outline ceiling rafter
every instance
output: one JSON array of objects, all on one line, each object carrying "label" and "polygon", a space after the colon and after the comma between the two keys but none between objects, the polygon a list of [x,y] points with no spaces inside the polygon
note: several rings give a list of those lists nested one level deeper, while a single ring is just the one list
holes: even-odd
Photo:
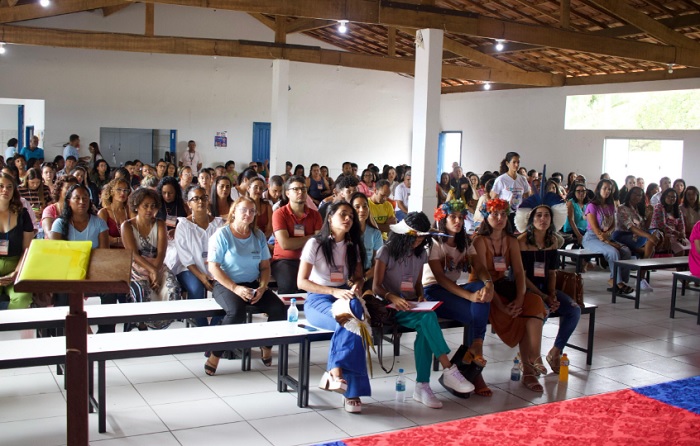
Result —
[{"label": "ceiling rafter", "polygon": [[128,7],[132,4],[127,2],[123,4],[114,6],[105,7],[101,8],[103,16],[103,17],[107,17]]},{"label": "ceiling rafter", "polygon": [[634,59],[700,67],[700,52],[683,47],[659,45],[607,37],[543,26],[536,26],[485,17],[476,17],[470,13],[433,7],[381,1],[363,0],[288,0],[283,2],[275,0],[139,0],[145,2],[160,3],[241,11],[310,18],[319,18],[331,20],[349,20],[353,22],[399,27],[444,29],[446,32],[546,46]]},{"label": "ceiling rafter", "polygon": [[0,23],[9,23],[61,15],[97,9],[126,5],[130,5],[132,3],[124,0],[62,0],[59,2],[53,2],[51,6],[47,8],[41,6],[38,2],[24,5],[20,5],[12,7],[0,8]]},{"label": "ceiling rafter", "polygon": [[[8,43],[73,48],[171,54],[197,55],[270,59],[286,59],[291,61],[413,74],[415,60],[407,58],[395,58],[346,52],[299,45],[284,45],[250,41],[157,36],[50,29],[8,25],[0,25],[0,33]],[[564,76],[544,73],[519,72],[480,68],[470,68],[444,64],[442,70],[444,76],[493,82],[542,86],[561,86],[564,82]]]},{"label": "ceiling rafter", "polygon": [[653,37],[667,44],[679,47],[692,49],[700,52],[700,44],[697,42],[661,24],[656,20],[643,13],[638,11],[624,2],[616,0],[589,0],[599,5],[612,14],[646,32]]}]

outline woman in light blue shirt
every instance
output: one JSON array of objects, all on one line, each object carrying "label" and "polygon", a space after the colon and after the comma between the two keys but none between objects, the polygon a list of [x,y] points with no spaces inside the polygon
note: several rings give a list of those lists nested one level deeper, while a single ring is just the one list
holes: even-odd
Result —
[{"label": "woman in light blue shirt", "polygon": [[[245,323],[246,306],[253,305],[268,314],[268,321],[284,320],[286,316],[286,307],[275,293],[267,288],[270,278],[270,254],[264,234],[256,226],[256,209],[254,200],[246,197],[240,197],[232,205],[228,214],[227,225],[219,229],[209,240],[207,261],[209,272],[215,280],[213,294],[215,300],[226,312],[221,325]],[[214,375],[216,371],[222,351],[213,351],[204,367],[207,375]],[[271,366],[271,347],[262,347],[261,354],[263,363],[267,366]]]}]

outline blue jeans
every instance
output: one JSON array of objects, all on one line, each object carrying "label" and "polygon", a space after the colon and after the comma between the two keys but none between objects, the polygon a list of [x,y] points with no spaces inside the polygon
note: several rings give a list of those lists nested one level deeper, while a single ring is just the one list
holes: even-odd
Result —
[{"label": "blue jeans", "polygon": [[[202,299],[206,298],[206,289],[202,283],[193,273],[188,270],[178,273],[177,278],[183,288],[188,294],[188,300],[193,299]],[[206,317],[196,318],[195,321],[198,327],[210,325],[209,322]],[[222,317],[219,316],[212,318],[211,325],[217,325],[218,325]]]},{"label": "blue jeans", "polygon": [[634,253],[645,245],[647,241],[647,237],[637,236],[635,237],[634,233],[630,231],[621,231],[615,230],[612,235],[612,240],[618,243],[622,244],[626,246]]},{"label": "blue jeans", "polygon": [[[560,305],[556,313],[560,316],[559,329],[553,345],[562,351],[576,327],[580,319],[581,313],[581,309],[571,297],[557,289],[556,294],[557,300],[559,301]],[[544,307],[547,307],[546,302]]]},{"label": "blue jeans", "polygon": [[[450,292],[438,284],[434,284],[425,287],[424,292],[425,296],[428,301],[443,301],[442,305],[436,309],[435,313],[439,317],[458,321],[469,326],[469,345],[476,339],[483,340],[485,337],[490,308],[490,303],[476,303],[455,295]],[[484,283],[480,281],[466,283],[460,287],[465,290],[473,293],[478,291],[484,287]]]},{"label": "blue jeans", "polygon": [[[609,265],[610,273],[610,278],[613,278],[613,270],[615,261],[631,259],[631,253],[628,247],[624,246],[619,250],[612,246],[599,240],[592,229],[591,231],[587,231],[583,238],[583,245],[585,249],[595,252],[603,254]],[[614,285],[622,282],[626,283],[629,279],[629,269],[618,268],[618,276]]]},{"label": "blue jeans", "polygon": [[[345,394],[345,398],[352,398],[371,395],[371,389],[368,375],[364,348],[361,337],[347,330],[336,322],[332,314],[331,307],[336,300],[332,295],[308,293],[304,306],[304,313],[309,323],[317,327],[334,331],[329,350],[327,369],[340,368],[348,386]],[[362,318],[365,312],[359,299],[354,299],[350,301],[350,309],[356,317]]]}]

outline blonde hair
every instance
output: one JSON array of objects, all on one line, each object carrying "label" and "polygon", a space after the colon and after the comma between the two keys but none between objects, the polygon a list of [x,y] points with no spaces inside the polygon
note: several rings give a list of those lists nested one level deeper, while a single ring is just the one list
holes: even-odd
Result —
[{"label": "blonde hair", "polygon": [[250,227],[251,233],[255,232],[257,220],[257,209],[255,206],[255,201],[249,197],[241,196],[233,202],[230,208],[227,218],[226,223],[230,225],[235,220],[234,216],[237,206],[241,203],[245,202],[253,204],[253,208],[256,209],[256,213],[249,227]]}]

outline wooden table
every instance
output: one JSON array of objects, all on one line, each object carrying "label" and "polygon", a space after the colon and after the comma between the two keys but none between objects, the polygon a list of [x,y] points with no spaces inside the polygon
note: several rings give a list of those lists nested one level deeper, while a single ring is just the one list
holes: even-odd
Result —
[{"label": "wooden table", "polygon": [[566,264],[565,259],[568,257],[575,261],[576,269],[575,273],[581,273],[583,268],[583,261],[589,261],[593,259],[600,259],[604,258],[603,254],[596,252],[584,249],[558,249],[558,255],[562,258],[561,265],[562,270]]},{"label": "wooden table", "polygon": [[[15,289],[20,292],[43,293],[69,293],[69,312],[65,319],[66,345],[67,427],[67,445],[72,446],[88,446],[88,397],[89,393],[87,341],[88,323],[87,314],[84,309],[84,294],[121,293],[129,293],[132,252],[127,250],[94,249],[92,253],[85,280],[25,280],[15,282]],[[24,257],[20,263],[18,278],[21,277],[21,270],[24,265]]]}]

